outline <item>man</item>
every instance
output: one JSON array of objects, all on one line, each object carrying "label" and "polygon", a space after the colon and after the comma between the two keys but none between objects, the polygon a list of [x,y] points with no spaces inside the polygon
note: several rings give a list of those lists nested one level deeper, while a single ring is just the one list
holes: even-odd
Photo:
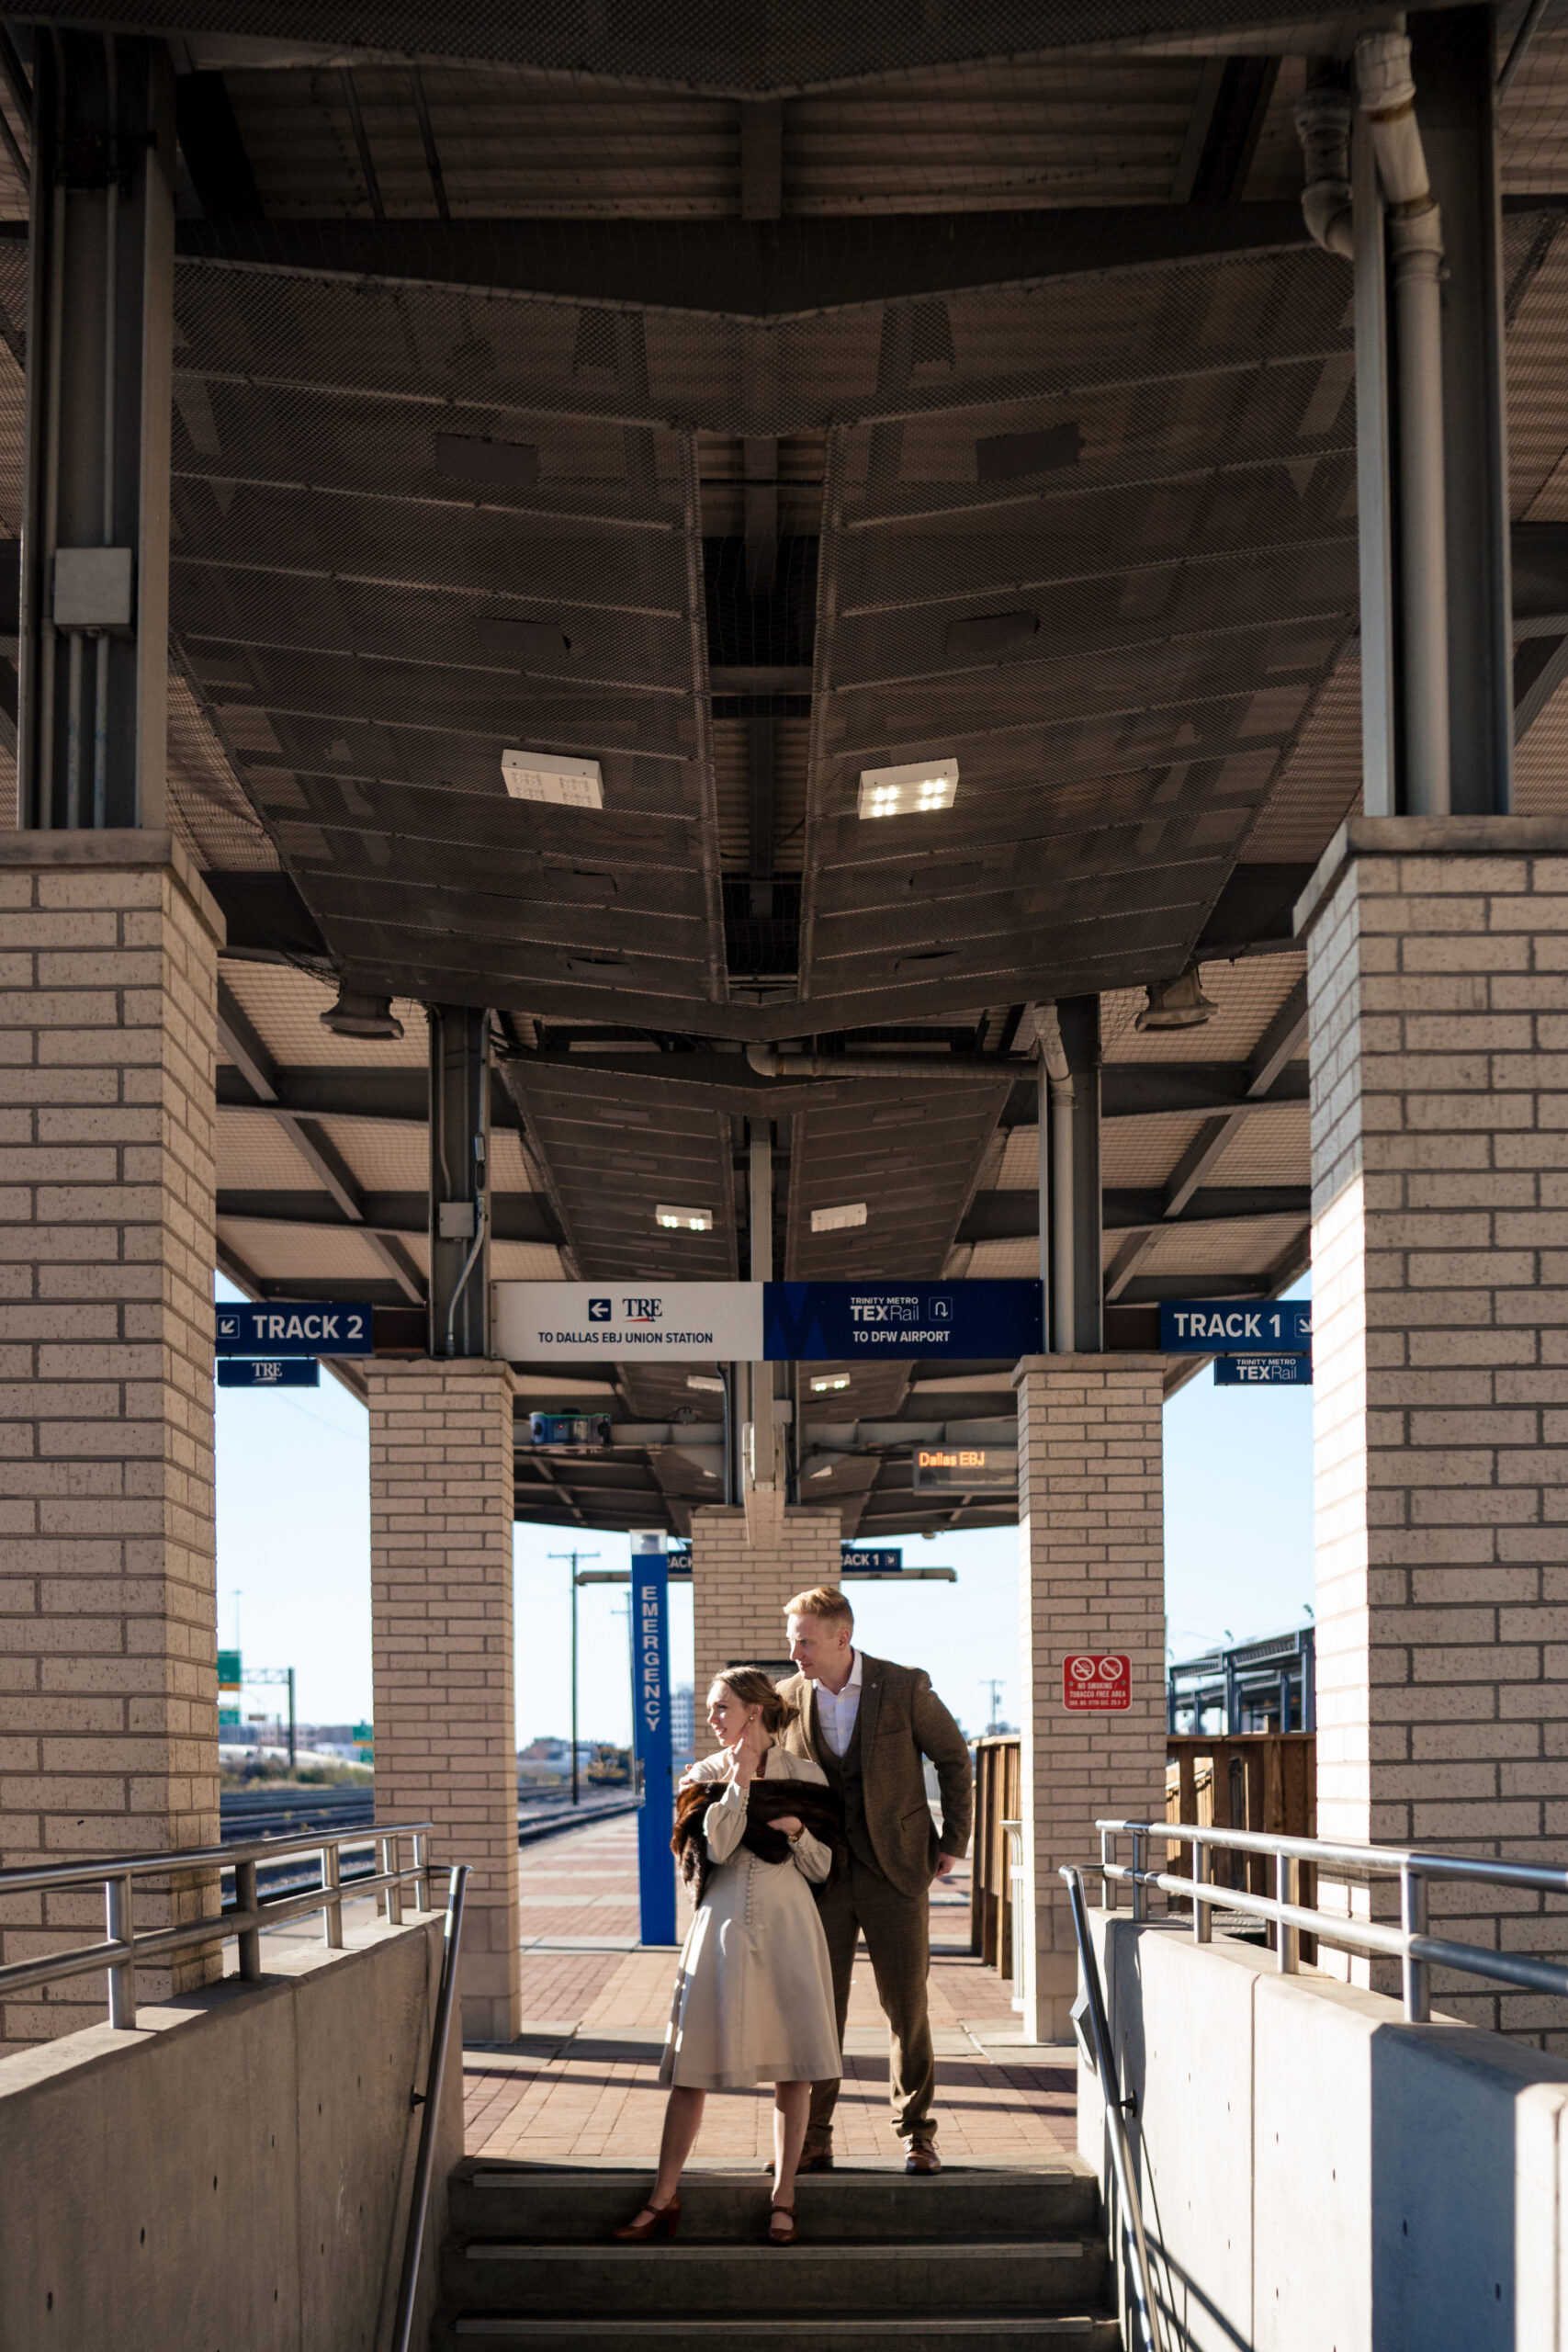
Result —
[{"label": "man", "polygon": [[[819,1907],[830,1958],[840,2043],[841,2048],[856,1943],[863,1932],[880,2001],[889,2023],[893,2130],[903,2141],[908,2174],[939,2173],[933,2117],[934,2058],[928,2014],[929,1889],[934,1876],[945,1876],[967,1849],[973,1810],[972,1773],[966,1742],[923,1671],[873,1658],[852,1647],[853,1610],[838,1588],[818,1586],[785,1604],[790,1654],[801,1671],[779,1687],[799,1712],[784,1736],[785,1748],[818,1762],[841,1803],[851,1859],[843,1877],[821,1894]],[[840,2086],[837,2079],[815,2084],[800,2171],[832,2169],[832,2115]],[[943,1819],[940,1838],[932,1822],[922,1766],[929,1756],[936,1769]]]}]

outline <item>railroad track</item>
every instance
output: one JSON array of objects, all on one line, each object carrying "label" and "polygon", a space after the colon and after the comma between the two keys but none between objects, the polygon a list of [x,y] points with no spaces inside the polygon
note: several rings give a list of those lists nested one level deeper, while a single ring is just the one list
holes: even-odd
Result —
[{"label": "railroad track", "polygon": [[[227,1796],[220,1801],[222,1843],[233,1844],[258,1838],[303,1836],[318,1830],[337,1834],[373,1826],[373,1791],[358,1788],[342,1791],[324,1790],[302,1792],[300,1799],[247,1802],[247,1792],[239,1792],[239,1804]],[[639,1800],[619,1796],[573,1808],[561,1804],[518,1806],[518,1838],[521,1846],[564,1834],[577,1827],[637,1811]],[[258,1866],[257,1883],[261,1895],[287,1894],[320,1884],[320,1869],[308,1854]],[[376,1857],[369,1851],[344,1859],[341,1881],[345,1888],[375,1873]]]}]

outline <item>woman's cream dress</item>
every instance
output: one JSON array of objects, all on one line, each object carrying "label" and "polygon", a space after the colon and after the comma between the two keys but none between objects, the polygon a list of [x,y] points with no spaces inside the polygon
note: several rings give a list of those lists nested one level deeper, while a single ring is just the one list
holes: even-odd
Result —
[{"label": "woman's cream dress", "polygon": [[[693,1917],[681,1957],[660,2081],[705,2090],[754,2086],[758,2083],[835,2078],[841,2072],[828,1948],[810,1886],[826,1881],[832,1862],[829,1849],[803,1829],[785,1863],[770,1864],[743,1845],[749,1792],[733,1784],[707,1808],[705,1824],[710,1863],[706,1890]],[[791,1778],[825,1787],[825,1774],[810,1758],[789,1755],[776,1743],[763,1755],[763,1776],[773,1781]],[[727,1760],[718,1756],[695,1764],[684,1783],[725,1778]]]}]

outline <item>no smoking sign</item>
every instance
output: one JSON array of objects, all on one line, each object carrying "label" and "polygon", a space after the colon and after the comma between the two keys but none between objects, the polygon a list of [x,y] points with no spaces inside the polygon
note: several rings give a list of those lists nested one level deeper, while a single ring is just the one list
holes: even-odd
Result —
[{"label": "no smoking sign", "polygon": [[1100,1713],[1130,1710],[1131,1703],[1130,1657],[1125,1654],[1067,1654],[1063,1662],[1063,1704],[1067,1711]]}]

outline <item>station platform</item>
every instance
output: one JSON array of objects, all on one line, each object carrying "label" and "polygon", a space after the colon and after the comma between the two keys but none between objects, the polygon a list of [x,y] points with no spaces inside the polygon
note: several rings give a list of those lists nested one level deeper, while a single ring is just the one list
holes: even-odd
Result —
[{"label": "station platform", "polygon": [[[522,1852],[520,1898],[525,2025],[508,2047],[468,2047],[464,2055],[467,2151],[490,2159],[624,2167],[655,2160],[665,2100],[657,2077],[673,1983],[675,1951],[637,1946],[635,1817],[626,1816],[572,1832]],[[1010,2168],[1059,2164],[1076,2143],[1076,2076],[1073,2049],[1026,2043],[1006,1984],[968,1953],[968,1867],[932,1887],[931,2009],[938,2059],[939,2145],[948,2164]],[[886,2120],[886,2031],[864,1955],[857,1962],[846,2041],[846,2076],[836,2121],[836,2156],[840,2166],[901,2166],[902,2154]],[[771,2151],[771,2092],[714,2093],[693,2165],[700,2170],[761,2165]]]}]

